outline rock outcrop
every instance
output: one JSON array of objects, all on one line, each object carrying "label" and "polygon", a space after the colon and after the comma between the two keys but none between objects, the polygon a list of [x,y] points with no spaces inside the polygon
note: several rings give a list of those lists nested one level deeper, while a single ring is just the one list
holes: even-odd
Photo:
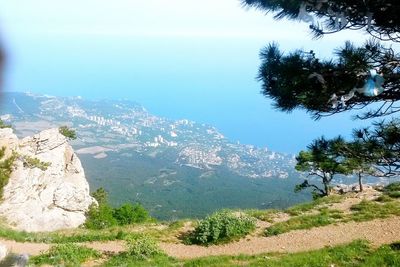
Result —
[{"label": "rock outcrop", "polygon": [[11,129],[0,129],[0,147],[6,147],[6,156],[13,152],[17,153],[14,168],[8,183],[4,188],[3,197],[0,206],[0,216],[5,217],[8,223],[16,229],[32,232],[51,231],[78,227],[85,222],[85,213],[94,200],[89,194],[89,187],[80,161],[65,137],[59,133],[58,129],[49,129],[33,136],[19,140]]}]

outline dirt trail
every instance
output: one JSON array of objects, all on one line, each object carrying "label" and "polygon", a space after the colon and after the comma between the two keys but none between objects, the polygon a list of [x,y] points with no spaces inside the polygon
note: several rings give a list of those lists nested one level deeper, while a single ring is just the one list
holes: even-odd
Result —
[{"label": "dirt trail", "polygon": [[[330,246],[334,246],[347,243],[359,239],[367,240],[374,246],[400,241],[400,217],[390,217],[392,218],[374,220],[365,222],[352,222],[344,223],[305,230],[298,230],[271,237],[266,237],[262,236],[263,230],[271,225],[269,222],[257,221],[257,229],[253,234],[237,242],[224,245],[206,247],[182,244],[177,238],[172,238],[172,242],[160,242],[161,248],[170,256],[180,259],[191,259],[205,256],[230,255],[237,255],[242,254],[253,255],[272,252],[290,253],[297,252],[314,250]],[[51,245],[40,243],[21,243],[13,241],[0,239],[0,243],[6,245],[9,250],[19,254],[26,253],[32,255],[37,255],[49,249]],[[370,190],[345,199],[340,203],[328,204],[329,208],[338,209],[344,212],[348,212],[351,206],[358,203],[363,199],[374,199],[377,195],[375,190]],[[124,241],[109,241],[107,242],[89,242],[80,244],[108,254],[113,254],[121,252],[125,250]],[[274,219],[274,223],[284,221],[290,218],[288,214],[281,213]],[[186,223],[180,232],[186,232],[193,229],[192,223]]]},{"label": "dirt trail", "polygon": [[[8,240],[0,239],[0,243],[5,245],[11,252],[18,254],[22,254],[26,253],[30,255],[38,255],[42,252],[47,251],[53,244],[36,243],[24,242],[25,243]],[[121,252],[125,250],[124,241],[108,241],[106,242],[93,242],[81,243],[85,246],[99,251],[105,253],[117,253]]]},{"label": "dirt trail", "polygon": [[393,217],[386,219],[358,223],[354,222],[336,225],[331,225],[323,227],[306,230],[299,230],[271,237],[253,237],[241,240],[237,242],[224,245],[206,247],[198,246],[188,246],[181,244],[160,243],[161,247],[168,255],[181,259],[189,259],[199,257],[217,255],[238,255],[242,254],[253,255],[264,253],[273,252],[291,253],[296,252],[314,250],[329,246],[333,246],[348,243],[357,239],[362,239],[370,241],[372,245],[377,246],[393,242],[400,241],[400,217]]},{"label": "dirt trail", "polygon": [[[237,242],[224,245],[206,247],[198,246],[189,246],[182,244],[164,243],[160,243],[161,248],[170,256],[182,259],[189,259],[206,256],[219,255],[237,255],[242,254],[253,255],[271,252],[276,252],[289,253],[319,249],[328,246],[334,246],[347,243],[357,239],[362,239],[370,241],[372,245],[377,246],[393,242],[400,241],[400,217],[391,217],[393,218],[375,220],[361,223],[351,222],[337,225],[333,225],[305,230],[298,230],[276,236],[270,237],[251,236]],[[50,244],[34,243],[22,243],[6,240],[0,240],[0,243],[5,244],[13,253],[27,253],[31,255],[37,255],[49,249]],[[82,243],[82,245],[93,248],[102,252],[112,253],[116,253],[124,251],[124,243],[120,241]]]}]

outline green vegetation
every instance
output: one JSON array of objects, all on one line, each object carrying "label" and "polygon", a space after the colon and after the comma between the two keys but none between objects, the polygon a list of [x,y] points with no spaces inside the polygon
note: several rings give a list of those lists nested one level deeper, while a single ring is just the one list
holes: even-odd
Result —
[{"label": "green vegetation", "polygon": [[113,216],[113,208],[107,204],[103,204],[95,205],[97,204],[92,204],[89,208],[88,212],[86,214],[86,218],[85,227],[89,229],[103,229],[115,226],[119,223],[117,221]]},{"label": "green vegetation", "polygon": [[162,251],[157,244],[157,241],[148,235],[138,234],[134,234],[136,235],[131,235],[126,238],[126,243],[127,251],[111,257],[103,266],[165,266],[170,266],[177,261],[174,259],[167,256]]},{"label": "green vegetation", "polygon": [[0,237],[5,239],[12,240],[19,242],[48,243],[56,243],[61,244],[75,242],[81,242],[104,241],[119,240],[123,240],[127,234],[127,231],[122,230],[118,228],[113,228],[104,230],[76,229],[70,232],[65,232],[35,233],[31,233],[20,231],[13,230],[1,224],[0,229]]},{"label": "green vegetation", "polygon": [[6,147],[2,147],[0,150],[0,199],[3,195],[3,190],[4,188],[8,183],[12,170],[16,156],[14,152],[9,158],[5,159],[4,159],[6,151]]},{"label": "green vegetation", "polygon": [[133,205],[129,203],[125,204],[120,207],[116,208],[111,207],[108,202],[108,195],[104,188],[100,188],[91,194],[97,201],[99,205],[93,204],[91,205],[86,215],[87,217],[85,225],[88,229],[103,229],[115,226],[120,226],[127,225],[135,223],[140,223],[147,222],[152,220],[147,211],[143,206],[137,203]]},{"label": "green vegetation", "polygon": [[321,197],[330,195],[330,186],[332,181],[337,174],[349,175],[352,171],[345,162],[340,161],[342,158],[337,155],[337,144],[342,141],[340,138],[333,140],[327,140],[323,137],[313,141],[313,143],[309,145],[307,151],[301,151],[297,157],[296,156],[297,163],[295,167],[297,171],[308,172],[308,176],[313,176],[319,179],[323,187],[321,188],[316,184],[311,183],[307,178],[302,184],[300,184],[295,187],[295,192],[298,192],[307,188],[312,188],[312,192],[314,199]]},{"label": "green vegetation", "polygon": [[49,251],[38,256],[32,257],[30,260],[31,263],[37,265],[44,265],[46,264],[56,266],[62,265],[63,266],[78,266],[83,263],[90,259],[95,259],[100,257],[101,255],[100,253],[92,249],[81,246],[76,245],[72,243],[68,243],[66,244],[56,245],[51,247]]},{"label": "green vegetation", "polygon": [[[320,208],[317,214],[309,214],[301,215],[297,212],[299,208],[294,208],[295,212],[291,214],[296,216],[284,222],[274,224],[265,230],[265,234],[268,236],[277,235],[294,230],[303,229],[309,229],[315,227],[323,226],[335,223],[353,221],[367,221],[380,218],[386,218],[392,216],[400,216],[400,202],[390,200],[386,198],[378,198],[377,201],[370,201],[364,200],[360,203],[352,206],[350,214],[344,214],[339,211],[326,208]],[[297,206],[302,208],[302,205]]]},{"label": "green vegetation", "polygon": [[400,182],[395,182],[390,184],[383,189],[384,194],[385,194],[392,198],[400,198]]},{"label": "green vegetation", "polygon": [[4,123],[4,121],[0,119],[0,129],[8,128],[12,128],[12,126]]},{"label": "green vegetation", "polygon": [[137,203],[133,205],[129,203],[125,204],[124,203],[121,207],[113,209],[113,216],[117,221],[119,226],[120,225],[127,225],[135,223],[141,223],[149,220],[150,217],[147,210],[141,205]]},{"label": "green vegetation", "polygon": [[255,222],[253,218],[248,217],[244,215],[237,215],[232,213],[228,211],[221,211],[213,214],[200,221],[194,231],[190,235],[187,239],[187,242],[191,244],[211,244],[227,242],[237,239],[241,238],[252,232],[255,228]]},{"label": "green vegetation", "polygon": [[400,266],[400,258],[399,243],[394,243],[390,245],[385,245],[378,248],[373,248],[365,241],[355,241],[349,244],[307,252],[288,254],[264,254],[253,256],[239,255],[241,256],[218,256],[206,257],[190,260],[179,260],[168,257],[164,255],[156,255],[146,260],[140,260],[133,257],[130,257],[128,253],[122,253],[112,257],[103,266],[141,266],[145,267],[156,266],[173,266],[196,267],[214,267],[247,266],[262,267],[266,266],[271,267],[307,267],[311,266],[316,267],[339,266],[344,267],[364,267],[377,266],[381,267],[388,266]]},{"label": "green vegetation", "polygon": [[341,211],[335,210],[330,210],[325,208],[321,210],[318,214],[306,215],[302,215],[295,217],[291,218],[284,222],[277,223],[266,229],[265,234],[268,236],[278,235],[287,232],[294,230],[305,229],[309,229],[315,227],[323,226],[331,224],[339,221],[343,219],[343,215]]},{"label": "green vegetation", "polygon": [[21,158],[25,167],[33,169],[34,168],[38,168],[43,171],[46,171],[51,165],[51,163],[49,162],[43,162],[38,159],[39,158],[34,158],[26,155],[22,155]]},{"label": "green vegetation", "polygon": [[272,222],[274,217],[281,212],[281,211],[274,209],[262,210],[254,209],[251,209],[242,211],[243,212],[247,215],[251,217],[255,218],[259,220],[268,222]]},{"label": "green vegetation", "polygon": [[319,206],[324,205],[335,203],[340,203],[342,199],[343,201],[343,196],[337,195],[333,195],[325,197],[321,198],[318,198],[311,202],[308,202],[296,205],[289,208],[284,211],[290,215],[295,216],[296,216],[301,214],[312,210]]},{"label": "green vegetation", "polygon": [[153,267],[158,266],[167,267],[185,266],[183,262],[179,262],[179,261],[173,258],[167,256],[163,254],[159,255],[152,256],[152,257],[145,260],[137,259],[131,256],[127,253],[121,253],[111,257],[107,262],[102,265],[104,267],[114,267],[118,266],[137,267]]},{"label": "green vegetation", "polygon": [[400,216],[400,203],[396,201],[391,202],[379,203],[375,201],[368,201],[364,200],[359,204],[352,206],[351,209],[352,212],[349,219],[356,221],[367,221],[379,218],[386,218],[393,215]]},{"label": "green vegetation", "polygon": [[129,236],[126,240],[127,244],[127,251],[128,255],[136,259],[140,260],[144,260],[150,258],[154,256],[164,254],[158,246],[156,240],[155,240],[151,237],[147,235],[131,235],[133,236]]},{"label": "green vegetation", "polygon": [[330,1],[242,0],[245,5],[253,7],[267,13],[275,13],[275,19],[299,20],[307,23],[315,37],[321,37],[327,34],[333,34],[349,29],[367,33],[370,37],[363,45],[356,45],[349,41],[345,41],[343,46],[336,49],[331,59],[318,58],[314,50],[301,48],[289,53],[282,52],[277,43],[269,43],[261,52],[261,64],[258,77],[262,84],[262,94],[271,99],[278,110],[285,112],[301,109],[311,114],[314,120],[350,111],[358,112],[355,118],[363,120],[388,117],[388,119],[373,122],[372,126],[353,130],[353,137],[351,141],[345,141],[341,136],[328,140],[323,137],[313,141],[306,151],[301,151],[297,158],[297,170],[306,172],[319,179],[322,185],[306,180],[296,187],[296,191],[308,188],[312,189],[315,197],[329,195],[329,185],[336,174],[352,174],[358,176],[360,192],[363,190],[362,176],[371,175],[391,177],[400,175],[400,120],[395,114],[399,112],[400,108],[397,104],[400,100],[400,78],[398,70],[392,66],[400,64],[400,54],[392,46],[399,43],[399,20],[394,20],[394,13],[400,10],[393,0],[371,1]]},{"label": "green vegetation", "polygon": [[77,138],[76,131],[72,129],[71,129],[67,126],[62,126],[60,127],[59,128],[59,132],[66,137],[71,140],[75,140]]}]

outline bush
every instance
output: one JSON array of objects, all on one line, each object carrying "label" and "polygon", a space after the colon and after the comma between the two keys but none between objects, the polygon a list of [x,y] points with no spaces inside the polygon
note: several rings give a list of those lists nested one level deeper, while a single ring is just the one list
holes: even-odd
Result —
[{"label": "bush", "polygon": [[92,205],[89,210],[86,214],[87,219],[85,224],[86,228],[93,229],[102,229],[107,228],[112,226],[121,225],[119,226],[148,221],[150,217],[146,209],[142,205],[138,204],[133,205],[128,203],[123,205],[120,207],[115,209],[110,206],[108,202],[108,194],[104,188],[100,188],[93,192],[92,195],[98,203],[98,205]]},{"label": "bush", "polygon": [[72,129],[71,129],[67,126],[63,126],[59,127],[59,132],[66,137],[71,140],[75,140],[77,138],[76,133],[76,131]]},{"label": "bush", "polygon": [[86,218],[85,227],[89,229],[103,229],[118,225],[118,221],[113,217],[113,208],[107,204],[102,204],[98,205],[92,204],[89,209],[89,210],[86,214]]},{"label": "bush", "polygon": [[39,266],[47,264],[54,266],[80,266],[84,262],[90,259],[100,258],[100,253],[92,249],[76,245],[71,243],[56,245],[52,247],[49,251],[38,256],[33,257],[30,261],[34,264]]},{"label": "bush", "polygon": [[108,192],[102,187],[99,188],[90,195],[94,198],[95,198],[99,205],[103,204],[107,204],[108,202]]},{"label": "bush", "polygon": [[152,257],[157,255],[161,255],[162,253],[161,249],[158,247],[157,243],[154,239],[147,235],[132,235],[126,239],[127,243],[127,252],[130,256],[136,258],[134,259],[144,260]]},{"label": "bush", "polygon": [[114,209],[113,213],[113,217],[117,220],[119,225],[126,225],[134,223],[139,223],[147,221],[150,218],[148,213],[146,209],[141,205],[137,203],[137,204],[133,205],[129,203],[127,203],[118,208]]},{"label": "bush", "polygon": [[242,215],[238,216],[227,211],[214,213],[214,214],[199,222],[193,233],[188,237],[188,243],[201,244],[206,244],[226,242],[243,237],[252,232],[255,228],[255,219]]}]

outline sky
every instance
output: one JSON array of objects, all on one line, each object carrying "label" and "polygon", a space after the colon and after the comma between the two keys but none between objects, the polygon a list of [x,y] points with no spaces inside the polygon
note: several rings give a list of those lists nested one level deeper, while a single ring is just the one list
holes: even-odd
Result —
[{"label": "sky", "polygon": [[259,52],[261,48],[274,41],[279,43],[282,50],[289,51],[295,49],[314,50],[318,56],[329,58],[335,48],[342,46],[345,40],[351,40],[357,43],[363,42],[367,36],[353,32],[345,32],[313,40],[306,23],[296,22],[274,21],[271,14],[243,7],[239,0],[145,0],[67,0],[0,0],[0,28],[2,41],[8,56],[5,80],[5,91],[25,91],[60,96],[80,96],[93,99],[105,98],[114,99],[126,98],[140,103],[153,114],[173,119],[187,119],[215,126],[229,139],[282,152],[295,153],[304,148],[315,138],[324,135],[330,138],[339,134],[348,136],[353,128],[367,124],[364,122],[351,120],[351,114],[342,114],[315,122],[303,110],[286,114],[273,109],[271,101],[260,94],[261,84],[256,80],[259,64]]}]

